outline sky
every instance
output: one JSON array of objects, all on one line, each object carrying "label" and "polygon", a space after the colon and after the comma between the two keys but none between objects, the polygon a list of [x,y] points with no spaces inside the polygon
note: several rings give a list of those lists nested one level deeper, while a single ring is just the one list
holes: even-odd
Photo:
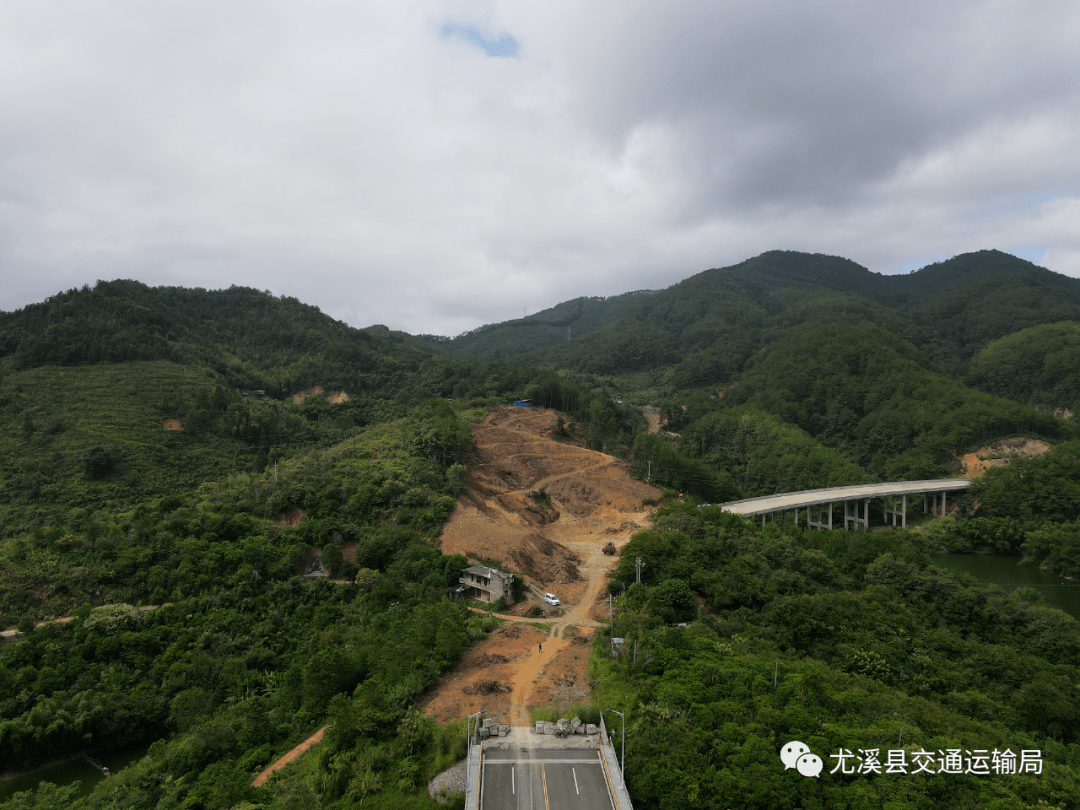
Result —
[{"label": "sky", "polygon": [[844,256],[878,273],[903,273],[961,253],[993,247],[1060,273],[1080,277],[1080,4],[1073,0],[871,3],[864,0],[682,0],[678,2],[523,0],[372,2],[325,0],[38,0],[0,3],[0,308],[9,311],[100,279],[213,289],[246,286],[297,298],[350,325],[447,335],[531,314],[571,298],[663,288],[708,268],[729,266],[774,248]]}]

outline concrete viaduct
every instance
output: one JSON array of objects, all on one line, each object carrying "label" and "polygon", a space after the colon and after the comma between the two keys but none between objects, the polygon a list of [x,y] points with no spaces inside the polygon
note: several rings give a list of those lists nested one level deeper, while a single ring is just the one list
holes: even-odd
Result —
[{"label": "concrete viaduct", "polygon": [[748,517],[761,516],[762,526],[769,515],[774,523],[778,512],[786,522],[788,512],[793,512],[795,525],[799,525],[802,510],[806,510],[805,524],[812,528],[833,529],[833,506],[842,501],[844,505],[844,528],[869,529],[869,506],[872,498],[882,498],[886,524],[891,516],[893,526],[905,528],[909,496],[922,496],[923,512],[945,515],[947,493],[961,491],[972,485],[969,479],[940,479],[932,480],[870,484],[793,492],[729,502],[721,505],[722,510]]}]

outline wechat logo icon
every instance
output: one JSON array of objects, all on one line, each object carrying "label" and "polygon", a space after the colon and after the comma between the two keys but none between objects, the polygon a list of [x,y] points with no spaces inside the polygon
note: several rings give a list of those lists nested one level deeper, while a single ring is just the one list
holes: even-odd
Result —
[{"label": "wechat logo icon", "polygon": [[800,774],[806,777],[818,777],[823,767],[822,759],[811,752],[809,748],[804,743],[797,741],[791,741],[781,749],[780,756],[785,766],[785,770],[796,768]]}]

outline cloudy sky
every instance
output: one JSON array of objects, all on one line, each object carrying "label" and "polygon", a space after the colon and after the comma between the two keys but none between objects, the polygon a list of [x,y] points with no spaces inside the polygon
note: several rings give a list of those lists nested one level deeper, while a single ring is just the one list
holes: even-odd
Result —
[{"label": "cloudy sky", "polygon": [[0,309],[9,311],[98,279],[135,278],[148,284],[222,288],[236,283],[295,297],[357,327],[380,323],[414,333],[454,334],[582,296],[661,288],[710,267],[726,266],[774,248],[842,255],[880,273],[904,272],[967,251],[997,247],[1067,275],[1080,276],[1080,5],[1074,0],[928,1],[804,0],[637,2],[630,0],[470,2],[322,0],[36,0],[0,4]]}]

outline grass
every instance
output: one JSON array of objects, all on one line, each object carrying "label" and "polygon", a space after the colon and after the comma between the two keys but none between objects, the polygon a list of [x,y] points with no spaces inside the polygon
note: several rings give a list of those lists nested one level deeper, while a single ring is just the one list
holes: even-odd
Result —
[{"label": "grass", "polygon": [[466,754],[465,731],[465,718],[460,718],[445,725],[435,725],[434,733],[436,746],[436,756],[424,765],[424,778],[428,780],[465,758]]},{"label": "grass", "polygon": [[605,648],[596,654],[590,656],[588,665],[590,682],[595,684],[592,694],[593,705],[604,708],[613,708],[626,713],[638,703],[638,692],[623,680],[619,674],[612,659],[611,659]]},{"label": "grass", "polygon": [[466,628],[470,637],[474,642],[484,639],[492,632],[505,623],[506,620],[493,617],[483,616],[479,614],[473,614],[466,620]]},{"label": "grass", "polygon": [[480,423],[487,417],[490,412],[490,408],[484,407],[468,407],[458,411],[459,417],[468,422],[473,423]]}]

